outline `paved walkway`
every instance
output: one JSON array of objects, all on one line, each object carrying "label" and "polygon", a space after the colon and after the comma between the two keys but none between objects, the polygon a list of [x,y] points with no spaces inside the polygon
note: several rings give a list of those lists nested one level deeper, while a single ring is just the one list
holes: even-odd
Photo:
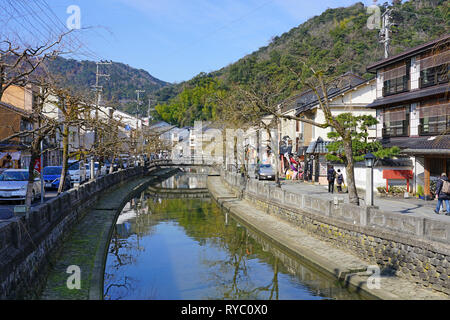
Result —
[{"label": "paved walkway", "polygon": [[339,249],[324,241],[315,238],[299,228],[282,219],[265,213],[246,200],[239,200],[224,186],[219,177],[209,177],[208,186],[214,198],[222,205],[254,228],[264,233],[281,245],[314,264],[318,267],[332,274],[355,287],[381,299],[395,300],[400,299],[404,300],[449,299],[448,295],[425,288],[407,280],[394,276],[381,276],[380,283],[380,289],[368,289],[367,284],[368,277],[367,272],[369,264],[350,252]]},{"label": "paved walkway", "polygon": [[[374,205],[385,211],[394,212],[421,217],[425,217],[435,219],[441,221],[450,221],[450,216],[446,216],[441,206],[441,212],[439,215],[434,213],[434,210],[437,204],[437,200],[427,201],[415,198],[410,198],[406,199],[402,198],[388,198],[375,196],[374,201]],[[343,201],[348,203],[348,194],[344,193],[333,193],[335,194],[328,193],[328,186],[311,184],[306,182],[287,180],[281,180],[282,189],[295,193],[304,194],[308,194],[312,196],[316,196],[322,198],[327,198],[331,200],[336,196],[345,200]],[[271,181],[267,181],[268,184],[275,185],[275,182]],[[364,198],[364,194],[358,193],[360,198]]]}]

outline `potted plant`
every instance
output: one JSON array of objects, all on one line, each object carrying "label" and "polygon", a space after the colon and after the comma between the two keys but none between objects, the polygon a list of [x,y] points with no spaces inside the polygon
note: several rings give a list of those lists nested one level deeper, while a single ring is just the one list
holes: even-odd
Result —
[{"label": "potted plant", "polygon": [[425,199],[424,194],[424,190],[422,185],[418,185],[417,195],[420,199],[424,200]]}]

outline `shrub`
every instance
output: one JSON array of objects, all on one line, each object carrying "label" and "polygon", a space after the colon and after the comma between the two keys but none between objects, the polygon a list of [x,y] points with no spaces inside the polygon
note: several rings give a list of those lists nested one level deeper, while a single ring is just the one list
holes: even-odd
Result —
[{"label": "shrub", "polygon": [[377,187],[378,192],[381,194],[385,194],[386,192],[386,187]]},{"label": "shrub", "polygon": [[418,185],[417,191],[417,195],[422,196],[424,196],[424,190],[422,185]]}]

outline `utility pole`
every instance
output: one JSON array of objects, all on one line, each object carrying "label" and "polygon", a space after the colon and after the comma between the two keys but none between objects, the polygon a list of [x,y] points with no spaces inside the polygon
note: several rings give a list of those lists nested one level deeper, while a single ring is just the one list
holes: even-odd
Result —
[{"label": "utility pole", "polygon": [[151,105],[152,100],[153,99],[149,98],[148,103],[148,113],[149,125],[150,123],[150,118],[152,118],[153,121],[153,117],[151,117],[151,110],[152,111],[156,110],[154,109],[156,108],[152,108]]},{"label": "utility pole", "polygon": [[[136,137],[135,135],[136,141],[136,155],[137,157],[138,147],[138,118],[140,102],[139,96],[140,98],[140,93],[144,93],[146,91],[144,90],[135,90],[135,91],[137,95],[137,101],[136,118]],[[142,128],[142,125],[141,126]]]},{"label": "utility pole", "polygon": [[382,27],[380,31],[380,43],[384,43],[384,57],[385,59],[389,57],[389,52],[391,38],[390,40],[390,31],[391,33],[390,27],[394,25],[391,21],[392,16],[391,18],[392,9],[388,9],[381,15],[382,21]]},{"label": "utility pole", "polygon": [[138,127],[138,117],[140,102],[140,98],[139,100],[140,93],[144,93],[146,91],[144,90],[135,90],[135,91],[137,94],[137,101],[136,118],[136,130]]},{"label": "utility pole", "polygon": [[[103,74],[99,73],[99,66],[102,65],[110,65],[113,63],[110,61],[99,61],[101,62],[96,62],[96,83],[94,87],[93,85],[94,90],[96,93],[96,103],[95,118],[97,123],[98,121],[98,110],[100,102],[102,89],[103,89],[103,86],[99,86],[99,79],[100,77],[104,77],[109,79],[110,75],[108,74]],[[90,178],[91,180],[95,179],[95,162],[94,157],[91,157],[90,166]],[[94,143],[95,149],[94,147],[95,150],[98,144],[98,138],[97,125],[95,125],[94,130]],[[97,176],[98,174],[101,169],[100,165],[97,171]]]}]

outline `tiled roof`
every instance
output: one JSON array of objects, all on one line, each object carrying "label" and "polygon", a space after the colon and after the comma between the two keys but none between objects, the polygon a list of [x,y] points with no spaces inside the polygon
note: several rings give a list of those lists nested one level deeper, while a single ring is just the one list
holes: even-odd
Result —
[{"label": "tiled roof", "polygon": [[23,116],[28,117],[31,115],[30,113],[20,108],[18,108],[8,103],[2,102],[0,102],[0,107],[3,107],[19,114]]},{"label": "tiled roof", "polygon": [[375,108],[393,104],[397,104],[407,102],[424,98],[448,92],[449,88],[449,83],[444,84],[427,88],[398,94],[377,99],[372,103],[366,106],[369,108]]},{"label": "tiled roof", "polygon": [[[327,91],[328,98],[332,98],[348,91],[362,84],[372,80],[372,79],[367,80],[354,74],[350,73],[346,73],[334,81],[333,85],[328,85],[328,93]],[[303,112],[313,109],[319,102],[317,95],[311,90],[302,95],[297,99],[295,101],[296,113],[295,111],[296,117]],[[317,90],[319,95],[322,100],[324,95],[323,96],[322,90]]]},{"label": "tiled roof", "polygon": [[402,149],[423,149],[430,150],[434,149],[439,150],[450,150],[450,135],[440,135],[436,136],[432,136],[410,137],[404,137],[390,138],[381,140],[384,147],[390,147],[397,146]]},{"label": "tiled roof", "polygon": [[369,65],[366,68],[368,72],[375,72],[376,70],[388,65],[392,64],[396,62],[418,54],[431,48],[436,45],[440,43],[444,44],[446,42],[450,41],[450,36],[448,33],[447,35],[413,48],[396,55]]},{"label": "tiled roof", "polygon": [[306,154],[313,154],[311,153],[318,154],[324,154],[329,152],[327,146],[333,141],[325,141],[317,139],[319,140],[315,141],[314,141],[309,145],[307,151],[306,149]]}]

